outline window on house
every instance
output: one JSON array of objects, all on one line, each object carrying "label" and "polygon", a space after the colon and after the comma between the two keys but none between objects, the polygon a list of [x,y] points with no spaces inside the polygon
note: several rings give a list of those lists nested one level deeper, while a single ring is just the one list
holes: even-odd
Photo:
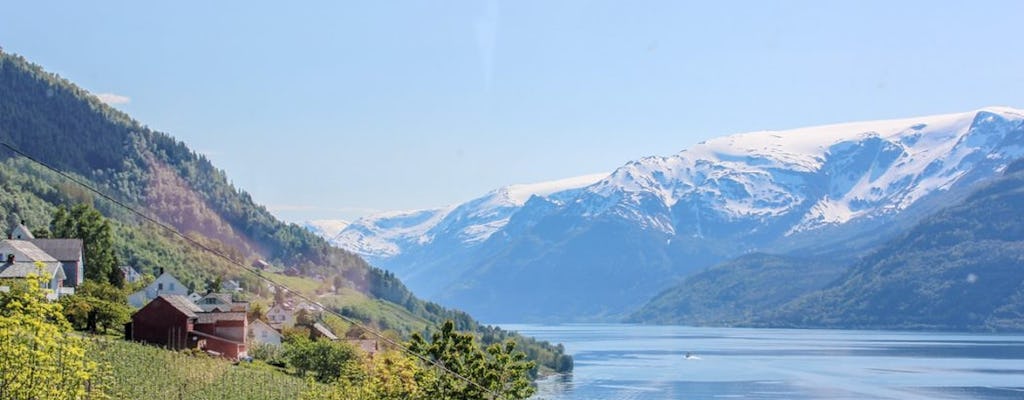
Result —
[{"label": "window on house", "polygon": [[170,283],[169,286],[169,290],[175,290],[175,285],[174,283]]},{"label": "window on house", "polygon": [[163,290],[163,283],[158,283],[158,290]]}]

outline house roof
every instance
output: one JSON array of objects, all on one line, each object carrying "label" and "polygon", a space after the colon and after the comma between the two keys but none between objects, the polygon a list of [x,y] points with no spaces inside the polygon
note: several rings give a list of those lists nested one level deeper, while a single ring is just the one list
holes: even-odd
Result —
[{"label": "house roof", "polygon": [[15,262],[32,262],[36,261],[49,262],[57,262],[58,260],[29,241],[23,240],[3,240],[0,244],[0,253],[6,253],[15,254]]},{"label": "house roof", "polygon": [[157,298],[161,298],[173,307],[190,318],[197,318],[198,314],[204,313],[203,309],[184,296],[178,295],[161,295]]},{"label": "house roof", "polygon": [[83,257],[83,241],[80,239],[33,239],[29,241],[54,258],[63,262],[74,262],[81,261]]},{"label": "house roof", "polygon": [[246,321],[246,313],[242,312],[201,312],[197,314],[197,322],[202,324],[215,323],[219,321]]},{"label": "house roof", "polygon": [[338,340],[338,337],[325,326],[318,322],[313,325],[314,331],[326,338],[330,340]]},{"label": "house roof", "polygon": [[[24,278],[31,274],[38,274],[39,270],[33,261],[17,261],[13,263],[3,262],[0,266],[0,278]],[[52,276],[51,278],[56,277],[59,281],[66,278],[63,269],[59,262],[53,261],[51,262],[43,262],[44,266],[43,270]]]},{"label": "house roof", "polygon": [[277,336],[282,336],[276,329],[267,323],[260,319],[256,319],[249,323],[249,329],[252,330],[262,325],[264,328],[274,332]]},{"label": "house roof", "polygon": [[233,303],[231,294],[219,293],[209,293],[202,297],[202,299],[214,299],[219,300],[220,303],[229,305]]}]

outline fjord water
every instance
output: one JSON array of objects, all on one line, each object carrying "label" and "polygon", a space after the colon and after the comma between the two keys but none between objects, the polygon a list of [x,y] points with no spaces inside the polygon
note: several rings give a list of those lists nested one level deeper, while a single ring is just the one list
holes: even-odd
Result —
[{"label": "fjord water", "polygon": [[715,328],[609,324],[528,325],[509,324],[501,326],[536,338],[563,344],[576,361],[573,375],[548,378],[539,382],[536,399],[564,400],[569,399],[607,400],[630,399],[1024,399],[1024,335],[912,332]]}]

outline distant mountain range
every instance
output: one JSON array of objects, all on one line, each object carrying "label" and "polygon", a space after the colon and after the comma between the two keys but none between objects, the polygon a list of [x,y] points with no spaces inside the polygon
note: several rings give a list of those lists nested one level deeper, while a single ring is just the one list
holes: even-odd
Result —
[{"label": "distant mountain range", "polygon": [[767,131],[733,135],[710,140],[668,157],[649,157],[628,163],[610,174],[538,185],[546,190],[519,190],[513,186],[450,208],[385,214],[356,220],[332,238],[334,244],[366,256],[374,264],[389,269],[426,297],[468,310],[489,321],[546,321],[617,320],[640,308],[647,300],[685,277],[720,262],[746,254],[761,252],[784,256],[797,251],[802,258],[828,256],[836,263],[849,262],[944,206],[962,201],[978,183],[998,176],[1010,162],[1024,155],[1024,112],[1010,108],[992,107],[970,112],[904,119],[840,124],[783,131]]}]

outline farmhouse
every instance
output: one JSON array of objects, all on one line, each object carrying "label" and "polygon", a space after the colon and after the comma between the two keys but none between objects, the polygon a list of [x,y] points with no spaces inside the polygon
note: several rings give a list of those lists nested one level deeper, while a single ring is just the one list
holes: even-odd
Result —
[{"label": "farmhouse", "polygon": [[[9,279],[24,279],[30,274],[38,274],[42,272],[48,274],[50,279],[41,285],[44,289],[48,289],[47,298],[54,301],[60,296],[74,293],[73,288],[64,289],[63,285],[66,276],[59,260],[51,256],[29,241],[23,240],[2,240],[0,244],[0,280]],[[0,286],[0,290],[4,291],[9,290],[7,286]],[[37,263],[43,266],[41,272]]]},{"label": "farmhouse", "polygon": [[8,236],[9,240],[24,241],[29,242],[59,262],[64,273],[62,287],[69,288],[79,287],[84,279],[84,247],[82,239],[37,239],[22,222],[13,229]]},{"label": "farmhouse", "polygon": [[132,320],[125,325],[125,337],[132,340],[163,346],[174,350],[189,349],[199,349],[233,359],[245,356],[247,351],[246,343],[247,325],[245,312],[206,312],[182,295],[160,295],[131,316]]}]

